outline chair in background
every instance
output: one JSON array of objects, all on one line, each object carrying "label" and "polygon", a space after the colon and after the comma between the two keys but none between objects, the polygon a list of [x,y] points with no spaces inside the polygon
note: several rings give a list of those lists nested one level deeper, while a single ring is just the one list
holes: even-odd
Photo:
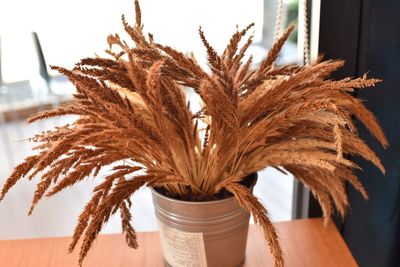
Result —
[{"label": "chair in background", "polygon": [[49,73],[42,47],[37,33],[32,31],[32,37],[39,65],[39,73],[41,78],[45,80],[48,88],[48,92],[50,96],[66,96],[70,95],[76,91],[74,87],[65,76],[59,75],[55,76],[51,76]]},{"label": "chair in background", "polygon": [[[71,89],[64,90],[64,88],[71,88],[72,86],[67,79],[59,77],[51,77],[48,71],[45,58],[37,32],[28,32],[31,42],[24,43],[24,46],[31,45],[30,49],[34,54],[32,59],[37,61],[38,72],[33,71],[32,76],[15,81],[5,81],[3,74],[7,67],[4,62],[5,49],[2,49],[2,42],[6,40],[7,36],[0,36],[0,139],[0,148],[1,168],[6,168],[10,169],[15,166],[15,162],[19,160],[19,155],[26,153],[18,150],[28,149],[21,144],[16,144],[16,140],[22,140],[32,134],[33,127],[24,127],[22,120],[32,115],[45,109],[58,106],[63,102],[71,100]],[[48,125],[38,122],[36,131],[43,131]]]},{"label": "chair in background", "polygon": [[[60,105],[60,103],[71,100],[71,94],[74,93],[74,88],[70,82],[63,76],[51,76],[49,73],[44,54],[37,32],[29,32],[31,42],[27,44],[33,46],[34,60],[36,61],[38,68],[37,73],[35,73],[26,79],[16,81],[6,82],[2,77],[0,81],[1,87],[0,110],[5,112],[4,116],[6,121],[20,119],[47,108]],[[0,71],[0,77],[1,75],[1,70],[5,70],[6,66],[2,65]]]}]

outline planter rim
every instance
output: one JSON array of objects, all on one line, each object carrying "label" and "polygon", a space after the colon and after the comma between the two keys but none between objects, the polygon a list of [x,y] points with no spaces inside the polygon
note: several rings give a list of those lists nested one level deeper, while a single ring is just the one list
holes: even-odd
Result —
[{"label": "planter rim", "polygon": [[151,190],[153,194],[157,195],[158,197],[172,202],[184,204],[203,205],[205,205],[213,203],[221,203],[229,201],[235,198],[233,197],[235,196],[230,196],[226,198],[222,199],[205,201],[192,201],[180,200],[163,195],[165,194],[160,193],[152,187],[150,187],[150,191]]},{"label": "planter rim", "polygon": [[[218,203],[222,203],[230,201],[235,198],[233,195],[223,199],[214,200],[202,201],[192,201],[180,200],[170,197],[166,196],[163,194],[159,192],[152,187],[150,187],[150,191],[151,190],[153,194],[158,195],[156,196],[165,200],[177,203],[185,204],[200,205],[206,205]],[[251,187],[255,186],[256,183],[258,178],[257,173],[257,172],[250,174],[246,177],[254,177],[255,180],[254,181],[251,186]]]}]

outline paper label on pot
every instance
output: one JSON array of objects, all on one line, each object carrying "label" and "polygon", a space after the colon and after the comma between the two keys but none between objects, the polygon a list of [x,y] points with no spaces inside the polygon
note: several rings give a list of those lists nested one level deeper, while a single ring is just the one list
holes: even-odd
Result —
[{"label": "paper label on pot", "polygon": [[203,235],[202,233],[194,233],[181,231],[162,223],[158,221],[160,232],[160,236],[163,253],[165,259],[170,266],[177,267],[207,267],[206,255],[205,250]]}]

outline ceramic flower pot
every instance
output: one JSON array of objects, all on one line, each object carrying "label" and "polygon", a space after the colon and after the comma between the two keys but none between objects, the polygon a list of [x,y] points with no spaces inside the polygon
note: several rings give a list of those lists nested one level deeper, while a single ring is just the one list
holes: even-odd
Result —
[{"label": "ceramic flower pot", "polygon": [[[220,200],[199,202],[189,201],[182,201],[170,198],[153,189],[152,192],[155,212],[159,227],[164,260],[166,266],[179,267],[185,267],[189,266],[194,267],[235,267],[239,266],[244,262],[250,214],[240,206],[233,196]],[[254,187],[257,178],[257,174],[252,174],[244,180],[250,188]]]}]

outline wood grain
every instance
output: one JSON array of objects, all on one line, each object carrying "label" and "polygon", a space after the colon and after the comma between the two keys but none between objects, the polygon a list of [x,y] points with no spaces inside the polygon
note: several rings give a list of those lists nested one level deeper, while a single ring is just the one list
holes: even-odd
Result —
[{"label": "wood grain", "polygon": [[[276,223],[284,252],[287,266],[328,267],[337,267],[344,266],[348,267],[357,266],[355,261],[334,225],[330,222],[325,228],[321,219],[307,219]],[[122,235],[103,235],[98,238],[84,263],[84,267],[138,266],[155,267],[163,266],[162,254],[159,241],[159,237],[157,232],[138,233],[140,247],[136,250],[132,250],[125,245]],[[70,237],[60,237],[56,238],[50,238],[23,240],[14,240],[0,241],[0,266],[15,267],[34,267],[55,266],[60,267],[77,266],[78,251],[68,255],[66,251],[70,241]],[[272,266],[272,258],[265,243],[261,230],[254,226],[250,226],[246,255],[246,262],[243,267],[257,267]]]}]

